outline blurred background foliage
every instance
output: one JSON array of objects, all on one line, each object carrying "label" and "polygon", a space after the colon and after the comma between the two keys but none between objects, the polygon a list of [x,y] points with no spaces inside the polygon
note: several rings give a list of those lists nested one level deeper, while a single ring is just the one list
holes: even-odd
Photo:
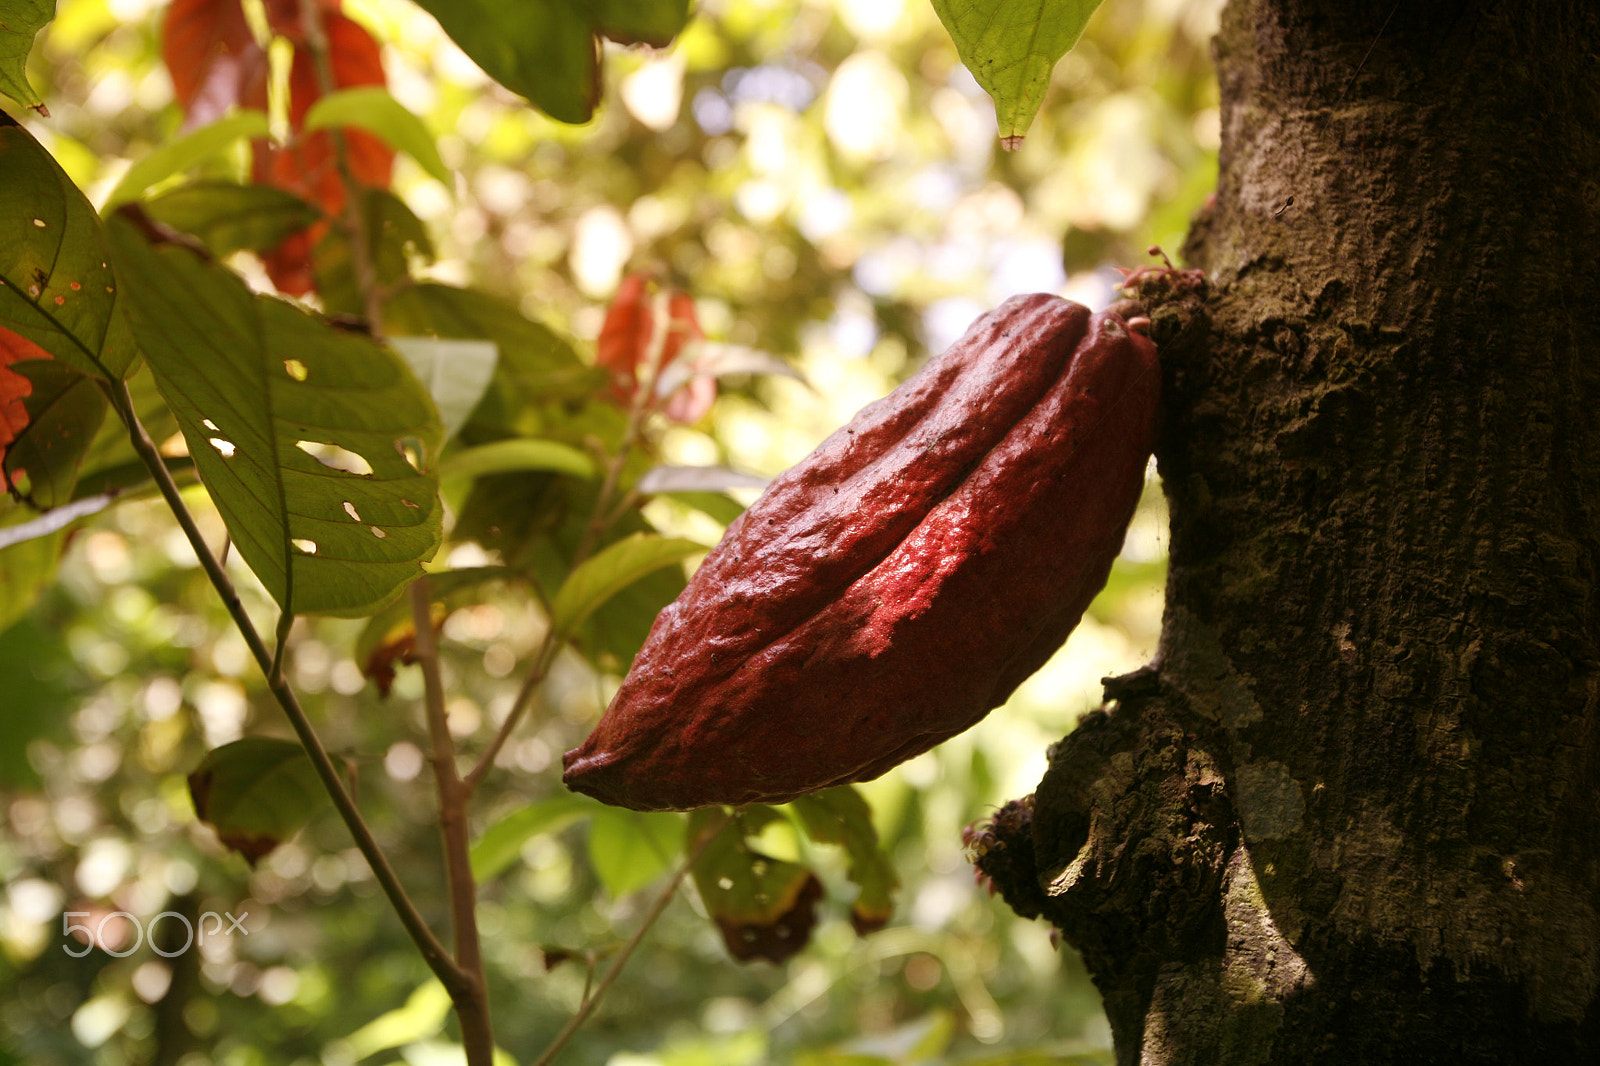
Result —
[{"label": "blurred background foliage", "polygon": [[[710,413],[693,424],[652,426],[662,459],[774,475],[1012,292],[1054,290],[1096,307],[1110,301],[1116,266],[1140,266],[1151,243],[1173,248],[1214,182],[1219,117],[1208,49],[1217,1],[1109,0],[1056,71],[1044,107],[1020,152],[999,152],[993,111],[924,0],[700,0],[686,32],[666,51],[606,47],[604,104],[588,126],[562,126],[490,82],[419,8],[402,0],[347,0],[343,8],[382,41],[392,93],[433,131],[455,184],[447,188],[402,156],[393,187],[425,224],[438,255],[421,276],[500,294],[592,355],[607,301],[627,272],[649,268],[692,296],[707,336],[773,353],[802,376],[727,378]],[[325,815],[252,869],[196,821],[184,779],[209,749],[244,735],[287,730],[179,531],[158,502],[132,502],[103,514],[66,540],[57,581],[0,636],[0,786],[7,828],[0,851],[0,1063],[257,1063],[450,1062],[447,1010],[339,822]],[[1111,1061],[1097,996],[1074,957],[981,890],[962,854],[960,828],[1037,783],[1048,746],[1099,700],[1098,678],[1138,667],[1153,654],[1160,618],[1166,516],[1152,487],[1106,590],[1062,652],[985,723],[863,788],[901,883],[891,924],[863,939],[850,929],[843,857],[815,848],[829,891],[811,947],[782,966],[735,964],[686,887],[562,1061],[618,1065]],[[640,816],[583,803],[524,844],[516,861],[481,888],[497,1040],[520,1061],[537,1054],[581,1000],[589,969],[629,936],[672,855],[679,816]],[[182,123],[159,52],[159,0],[62,0],[29,65],[52,115],[24,122],[99,205],[133,162],[174,138]],[[437,927],[446,919],[417,670],[402,666],[387,700],[364,677],[355,651],[360,621],[298,621],[289,671],[326,740],[350,767],[364,811]],[[451,730],[480,749],[508,707],[546,621],[523,587],[505,584],[451,615],[443,631]],[[474,815],[479,829],[533,801],[563,796],[558,758],[591,728],[617,679],[570,650],[558,657],[532,716],[509,743]],[[145,944],[119,958],[127,922],[107,922],[109,939],[79,958],[61,916],[92,925],[117,910],[147,919],[164,911],[242,915],[243,928],[166,959]],[[658,497],[644,512],[655,528],[712,544],[722,529],[708,514]],[[270,628],[271,602],[235,560],[249,609]],[[238,180],[249,167],[243,147],[200,170]],[[214,544],[223,529],[201,490],[188,493]],[[449,548],[454,567],[496,561],[472,542]],[[780,858],[811,847],[778,830],[761,843]],[[260,283],[261,268],[242,256],[235,265]]]}]

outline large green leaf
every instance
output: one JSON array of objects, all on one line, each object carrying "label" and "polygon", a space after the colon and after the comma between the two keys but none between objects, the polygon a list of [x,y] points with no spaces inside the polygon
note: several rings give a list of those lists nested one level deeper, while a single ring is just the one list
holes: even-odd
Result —
[{"label": "large green leaf", "polygon": [[683,538],[667,538],[646,533],[637,533],[609,545],[599,553],[583,562],[572,571],[553,598],[551,609],[551,625],[557,635],[567,636],[590,614],[618,592],[650,573],[705,551],[705,546]]},{"label": "large green leaf", "polygon": [[1008,149],[1017,149],[1042,103],[1055,63],[1076,43],[1101,0],[932,0],[932,5],[955,44],[963,62],[994,101],[1002,145]]},{"label": "large green leaf", "polygon": [[0,242],[0,323],[78,370],[107,379],[125,376],[137,353],[123,310],[99,216],[70,178],[29,133],[0,112],[0,219],[7,221]]},{"label": "large green leaf", "polygon": [[129,221],[117,216],[110,225],[119,268],[128,279],[136,330],[163,393],[178,419],[188,447],[241,555],[286,612],[361,616],[384,606],[415,576],[440,543],[441,516],[432,462],[442,441],[430,396],[399,357],[366,337],[336,330],[282,300],[252,294],[239,277],[179,246],[150,247]]},{"label": "large green leaf", "polygon": [[108,209],[137,198],[151,187],[231,147],[240,141],[269,136],[268,116],[262,111],[240,110],[181,136],[157,148],[130,166],[106,200]]},{"label": "large green leaf", "polygon": [[54,18],[55,0],[0,0],[0,91],[32,108],[43,108],[43,102],[26,80],[25,67],[37,31]]}]

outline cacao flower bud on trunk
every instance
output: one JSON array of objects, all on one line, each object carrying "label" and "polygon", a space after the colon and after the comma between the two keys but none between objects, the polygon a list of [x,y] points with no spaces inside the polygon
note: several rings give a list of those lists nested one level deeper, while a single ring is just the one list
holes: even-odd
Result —
[{"label": "cacao flower bud on trunk", "polygon": [[1140,494],[1158,423],[1160,378],[1154,345],[1117,318],[1043,293],[1012,297],[890,395],[866,407],[807,458],[780,476],[728,530],[677,600],[662,611],[612,703],[593,733],[564,759],[567,786],[610,803],[643,810],[782,801],[823,788],[873,778],[980,721],[1059,648],[1105,581]]}]

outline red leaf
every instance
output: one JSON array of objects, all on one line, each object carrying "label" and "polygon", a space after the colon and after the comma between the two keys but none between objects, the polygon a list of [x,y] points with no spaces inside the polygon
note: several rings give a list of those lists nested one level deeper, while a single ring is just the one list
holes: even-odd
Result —
[{"label": "red leaf", "polygon": [[[274,32],[299,44],[306,40],[305,5],[301,0],[265,0],[264,4],[269,25]],[[318,0],[318,6],[323,10],[325,20],[328,15],[339,12],[342,6],[341,0]]]},{"label": "red leaf", "polygon": [[[663,291],[652,274],[641,272],[627,276],[622,282],[608,312],[597,341],[597,362],[611,373],[613,397],[623,406],[630,405],[639,383],[639,368],[651,357],[653,345],[661,346],[656,375],[679,356],[687,344],[704,336],[696,317],[693,297],[676,289]],[[668,417],[681,422],[697,421],[708,410],[716,394],[715,380],[706,376],[696,376],[673,393],[662,409]],[[656,314],[663,301],[666,308],[665,336],[657,336]]]},{"label": "red leaf", "polygon": [[[322,208],[329,217],[343,212],[349,196],[331,135],[321,130],[297,136],[291,144],[280,146],[262,141],[255,144],[253,180],[295,193]],[[379,44],[365,28],[337,11],[337,0],[319,0],[324,9],[323,24],[329,48],[329,58],[335,89],[386,84]],[[290,74],[289,120],[292,129],[299,132],[311,107],[324,95],[316,58],[301,31],[301,0],[278,0],[269,7],[269,22],[296,42]],[[311,252],[329,229],[324,221],[288,238],[263,258],[269,275],[280,292],[302,296],[316,287]],[[362,130],[342,128],[350,176],[361,184],[386,188],[391,178],[394,153],[382,140]]]},{"label": "red leaf", "polygon": [[162,29],[162,52],[173,82],[175,95],[191,127],[203,125],[222,116],[232,105],[245,104],[249,97],[259,94],[260,104],[247,104],[265,109],[265,88],[268,70],[267,54],[253,37],[239,0],[173,0],[167,10]]},{"label": "red leaf", "polygon": [[29,340],[0,326],[0,468],[3,464],[7,449],[27,429],[30,419],[23,400],[32,393],[32,384],[28,378],[11,370],[9,364],[23,360],[50,359],[50,354]]}]

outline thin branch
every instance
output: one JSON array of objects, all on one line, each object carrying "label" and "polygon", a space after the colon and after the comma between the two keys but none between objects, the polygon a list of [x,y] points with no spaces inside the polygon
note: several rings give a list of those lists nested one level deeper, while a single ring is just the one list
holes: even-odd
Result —
[{"label": "thin branch", "polygon": [[[468,1066],[493,1066],[494,1044],[487,992],[487,982],[476,918],[476,888],[470,866],[470,831],[466,811],[471,792],[459,776],[453,742],[449,731],[432,615],[429,583],[425,574],[411,583],[410,594],[415,634],[413,651],[423,671],[425,709],[429,727],[455,947],[455,962],[460,979],[456,985],[447,985],[459,1023]],[[351,261],[367,324],[374,338],[382,340],[384,299],[372,260],[371,239],[362,188],[355,179],[347,140],[337,127],[328,130],[346,197],[342,227],[351,246]],[[337,89],[322,12],[315,3],[303,7],[304,23],[324,95]]]},{"label": "thin branch", "polygon": [[728,817],[725,812],[722,818],[704,829],[683,861],[654,900],[635,931],[613,959],[612,963],[563,1028],[532,1066],[548,1066],[582,1026],[617,979],[626,963],[670,902],[684,879],[714,838],[727,823]]},{"label": "thin branch", "polygon": [[114,503],[120,494],[117,490],[77,500],[52,509],[26,522],[0,529],[0,549],[55,533],[79,519],[93,515]]},{"label": "thin branch", "polygon": [[413,651],[424,677],[424,698],[440,812],[440,819],[457,963],[469,980],[459,994],[452,994],[469,1066],[492,1066],[494,1049],[486,988],[486,978],[476,917],[476,889],[470,863],[470,832],[467,819],[468,791],[458,773],[453,741],[449,729],[432,615],[430,589],[426,574],[411,582],[410,593],[414,631]]},{"label": "thin branch", "polygon": [[535,657],[535,663],[526,676],[509,711],[497,730],[495,735],[463,782],[469,794],[476,789],[490,769],[531,702],[532,696],[547,675],[557,649],[552,632],[547,632],[541,642]]},{"label": "thin branch", "polygon": [[159,453],[134,410],[133,400],[124,382],[117,380],[103,383],[103,387],[130,432],[133,448],[145,463],[210,580],[268,682],[269,689],[282,708],[334,804],[406,930],[432,971],[447,989],[459,989],[467,978],[422,918],[361,815],[345,784],[290,686],[280,674],[274,677],[274,658],[249,617],[231,581],[216,555],[210,550]]}]

